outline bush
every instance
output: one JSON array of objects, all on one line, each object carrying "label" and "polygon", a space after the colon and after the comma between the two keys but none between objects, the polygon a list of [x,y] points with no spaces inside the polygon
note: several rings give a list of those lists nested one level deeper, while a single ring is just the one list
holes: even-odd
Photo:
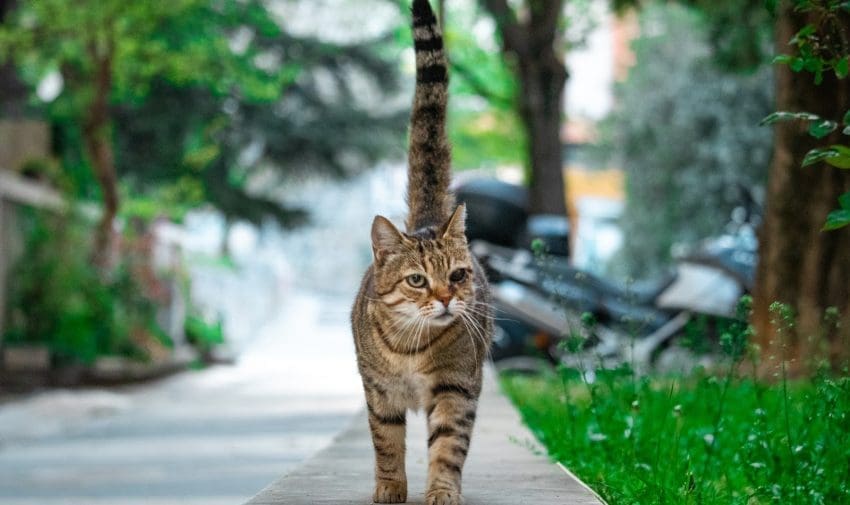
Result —
[{"label": "bush", "polygon": [[10,271],[10,324],[3,341],[12,344],[46,344],[57,364],[91,364],[99,355],[116,355],[148,360],[155,349],[170,345],[170,341],[155,321],[156,306],[134,277],[132,258],[124,257],[109,279],[101,279],[88,258],[90,230],[83,220],[74,216],[57,216],[42,214],[33,211],[24,216],[27,230],[24,254]]}]

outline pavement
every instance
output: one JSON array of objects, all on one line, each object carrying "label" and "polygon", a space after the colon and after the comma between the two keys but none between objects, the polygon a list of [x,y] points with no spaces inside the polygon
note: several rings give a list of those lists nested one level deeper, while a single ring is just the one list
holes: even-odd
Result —
[{"label": "pavement", "polygon": [[47,391],[0,405],[0,505],[202,505],[232,505],[242,503],[283,472],[287,472],[330,443],[363,403],[348,322],[348,300],[301,294],[294,297],[254,333],[256,337],[246,346],[235,366],[221,366],[183,373],[154,383],[122,388]]},{"label": "pavement", "polygon": [[[466,505],[602,505],[602,500],[564,468],[552,463],[529,431],[522,424],[516,410],[500,392],[493,371],[489,368],[485,381],[467,461],[463,471],[463,494]],[[339,435],[332,445],[295,470],[273,482],[254,497],[247,505],[312,505],[317,504],[362,505],[371,503],[373,484],[373,451],[365,412],[361,411],[346,431]],[[408,414],[407,433],[406,471],[408,479],[408,504],[424,504],[424,491],[427,463],[427,439],[424,414]]]}]

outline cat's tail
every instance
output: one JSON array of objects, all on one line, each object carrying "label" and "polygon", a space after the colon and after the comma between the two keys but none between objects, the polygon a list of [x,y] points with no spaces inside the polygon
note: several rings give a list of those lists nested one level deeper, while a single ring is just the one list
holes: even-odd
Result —
[{"label": "cat's tail", "polygon": [[408,231],[412,232],[424,227],[443,224],[451,214],[454,200],[449,190],[451,175],[450,171],[451,153],[446,131],[446,119],[448,92],[448,65],[441,30],[428,0],[414,0],[412,9],[413,15],[413,34],[416,59],[416,87],[411,116],[407,198],[409,212],[406,224]]}]

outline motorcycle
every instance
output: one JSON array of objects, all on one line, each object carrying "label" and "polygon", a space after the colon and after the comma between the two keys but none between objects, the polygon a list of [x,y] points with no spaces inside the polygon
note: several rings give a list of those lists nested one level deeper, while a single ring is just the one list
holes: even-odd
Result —
[{"label": "motorcycle", "polygon": [[492,357],[497,363],[538,354],[553,364],[573,365],[592,356],[595,363],[608,368],[626,362],[639,370],[655,367],[676,338],[683,335],[688,325],[700,321],[722,322],[736,319],[740,298],[752,290],[757,248],[755,234],[758,218],[752,198],[734,212],[728,228],[721,235],[704,240],[696,247],[677,256],[674,272],[655,279],[621,285],[569,265],[569,229],[566,218],[558,216],[528,216],[526,191],[519,187],[493,180],[470,182],[456,189],[458,199],[466,203],[468,211],[468,232],[472,250],[488,273],[493,293],[496,321]]}]

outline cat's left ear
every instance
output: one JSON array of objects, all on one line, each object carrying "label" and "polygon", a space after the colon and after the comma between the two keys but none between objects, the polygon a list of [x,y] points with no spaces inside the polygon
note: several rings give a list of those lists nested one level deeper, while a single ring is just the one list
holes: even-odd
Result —
[{"label": "cat's left ear", "polygon": [[466,215],[465,204],[461,203],[456,208],[452,215],[443,227],[442,234],[442,238],[465,238],[465,231]]},{"label": "cat's left ear", "polygon": [[404,239],[402,235],[398,230],[389,220],[380,215],[375,217],[372,226],[371,234],[373,254],[376,261],[380,263],[389,253],[398,249],[402,244]]}]

